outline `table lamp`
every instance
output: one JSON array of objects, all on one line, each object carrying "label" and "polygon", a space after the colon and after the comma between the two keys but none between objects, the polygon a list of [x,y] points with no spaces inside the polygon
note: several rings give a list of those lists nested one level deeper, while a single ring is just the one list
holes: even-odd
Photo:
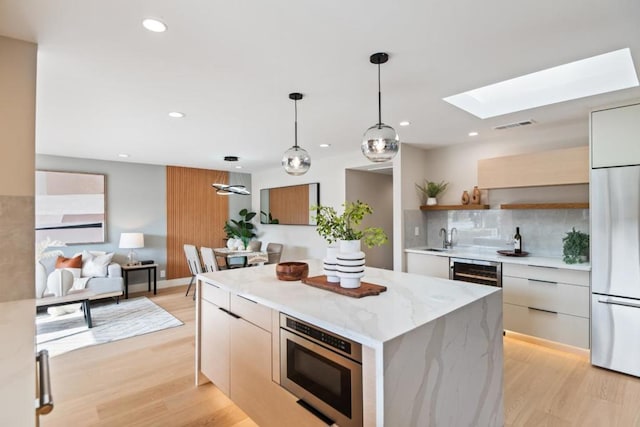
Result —
[{"label": "table lamp", "polygon": [[143,233],[121,233],[119,245],[119,248],[124,249],[130,249],[128,256],[128,260],[127,265],[135,265],[135,251],[132,249],[143,248],[144,246],[144,237]]}]

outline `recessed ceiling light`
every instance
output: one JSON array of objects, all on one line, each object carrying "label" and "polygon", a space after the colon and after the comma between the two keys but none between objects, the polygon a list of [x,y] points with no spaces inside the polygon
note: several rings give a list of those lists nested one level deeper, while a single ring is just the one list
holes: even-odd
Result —
[{"label": "recessed ceiling light", "polygon": [[444,98],[445,101],[482,119],[566,101],[638,86],[638,80],[629,47],[619,50],[554,67]]},{"label": "recessed ceiling light", "polygon": [[167,29],[167,25],[164,23],[156,19],[149,18],[142,20],[142,25],[148,30],[154,32],[165,32]]},{"label": "recessed ceiling light", "polygon": [[478,132],[472,131],[473,132],[469,132],[468,135],[469,136],[471,137],[479,135],[478,134]]},{"label": "recessed ceiling light", "polygon": [[401,126],[408,126],[412,123],[408,121],[402,121],[398,124]]},{"label": "recessed ceiling light", "polygon": [[328,148],[332,145],[327,143],[323,143],[318,145],[320,146],[318,147],[324,148]]},{"label": "recessed ceiling light", "polygon": [[238,165],[239,166],[235,166],[236,169],[242,169],[242,166]]},{"label": "recessed ceiling light", "polygon": [[185,114],[181,112],[173,111],[175,112],[169,112],[168,115],[173,118],[181,118],[185,117]]},{"label": "recessed ceiling light", "polygon": [[128,158],[129,156],[130,155],[125,153],[122,153],[118,154],[118,157],[123,158]]}]

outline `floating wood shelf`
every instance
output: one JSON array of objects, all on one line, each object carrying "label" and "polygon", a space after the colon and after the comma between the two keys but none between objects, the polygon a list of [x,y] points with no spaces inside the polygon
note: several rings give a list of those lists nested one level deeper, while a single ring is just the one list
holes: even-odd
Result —
[{"label": "floating wood shelf", "polygon": [[466,205],[435,205],[431,206],[423,205],[419,208],[424,211],[437,210],[485,210],[489,209],[490,205],[480,204],[470,204]]},{"label": "floating wood shelf", "polygon": [[532,203],[510,204],[503,204],[499,207],[502,209],[589,209],[589,203],[584,203]]}]

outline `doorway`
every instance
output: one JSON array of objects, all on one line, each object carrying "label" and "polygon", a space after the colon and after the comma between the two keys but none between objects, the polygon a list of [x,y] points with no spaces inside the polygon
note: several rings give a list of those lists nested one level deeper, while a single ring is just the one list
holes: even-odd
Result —
[{"label": "doorway", "polygon": [[346,169],[346,190],[345,194],[347,202],[359,200],[370,205],[374,214],[365,217],[362,223],[363,229],[370,226],[381,227],[389,237],[389,242],[379,247],[369,248],[363,245],[362,250],[366,253],[366,266],[393,270],[393,168],[391,164],[378,166],[374,169]]}]

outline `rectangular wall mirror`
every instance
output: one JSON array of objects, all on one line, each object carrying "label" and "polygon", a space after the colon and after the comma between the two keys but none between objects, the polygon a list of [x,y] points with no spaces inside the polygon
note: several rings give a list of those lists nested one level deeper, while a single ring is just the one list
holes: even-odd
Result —
[{"label": "rectangular wall mirror", "polygon": [[320,203],[319,194],[319,183],[311,183],[292,186],[265,189],[261,189],[260,194],[260,223],[265,224],[304,225],[317,225],[313,219],[315,212],[310,212],[311,207]]}]

